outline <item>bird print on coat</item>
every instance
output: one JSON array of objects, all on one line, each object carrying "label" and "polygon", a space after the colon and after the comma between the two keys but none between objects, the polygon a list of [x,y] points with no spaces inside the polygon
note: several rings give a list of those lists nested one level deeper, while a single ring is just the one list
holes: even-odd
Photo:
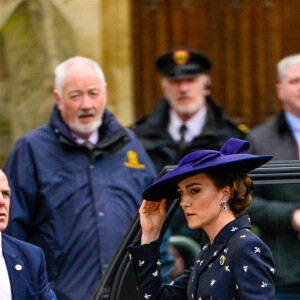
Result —
[{"label": "bird print on coat", "polygon": [[275,271],[273,259],[269,248],[254,234],[249,230],[251,226],[247,216],[242,216],[228,224],[219,232],[212,244],[207,244],[199,254],[192,269],[186,270],[183,274],[168,285],[162,286],[157,262],[159,259],[159,245],[158,241],[143,245],[140,245],[140,241],[136,241],[129,247],[129,251],[132,256],[132,262],[137,276],[139,289],[139,299],[145,299],[156,300],[165,299],[188,300],[199,299],[206,300],[211,299],[222,300],[245,299],[249,300],[254,299],[266,299],[271,300],[275,299],[274,275]]}]

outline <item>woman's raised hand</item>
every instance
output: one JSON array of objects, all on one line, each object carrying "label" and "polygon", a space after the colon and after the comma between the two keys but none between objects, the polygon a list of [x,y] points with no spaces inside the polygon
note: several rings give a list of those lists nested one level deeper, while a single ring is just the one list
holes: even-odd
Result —
[{"label": "woman's raised hand", "polygon": [[148,243],[158,239],[165,217],[166,212],[165,207],[166,199],[163,199],[159,202],[155,202],[143,200],[142,204],[139,210],[141,227],[142,227],[142,233],[141,244]]}]

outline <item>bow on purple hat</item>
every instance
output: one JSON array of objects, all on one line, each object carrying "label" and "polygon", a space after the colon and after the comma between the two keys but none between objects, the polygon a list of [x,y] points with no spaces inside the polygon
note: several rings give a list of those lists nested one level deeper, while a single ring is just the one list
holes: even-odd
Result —
[{"label": "bow on purple hat", "polygon": [[272,155],[259,156],[246,153],[249,149],[250,145],[248,141],[233,138],[229,138],[220,151],[208,150],[199,150],[186,155],[178,164],[177,168],[164,175],[158,179],[143,192],[143,198],[150,201],[159,201],[163,198],[173,199],[178,197],[177,187],[177,183],[186,178],[200,173],[220,171],[227,172],[241,172],[246,173],[262,165],[272,159]]}]

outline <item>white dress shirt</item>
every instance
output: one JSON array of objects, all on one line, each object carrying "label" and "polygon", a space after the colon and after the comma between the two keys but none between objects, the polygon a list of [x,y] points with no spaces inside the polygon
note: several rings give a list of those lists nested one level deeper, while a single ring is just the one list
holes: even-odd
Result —
[{"label": "white dress shirt", "polygon": [[180,128],[183,123],[186,125],[187,129],[185,133],[185,141],[188,143],[192,141],[196,136],[200,135],[203,129],[205,122],[207,113],[207,109],[205,106],[204,108],[200,110],[200,111],[187,121],[185,122],[182,121],[174,110],[175,109],[170,109],[169,112],[169,122],[168,127],[167,129],[169,134],[170,134],[174,141],[179,142],[181,137],[180,134]]},{"label": "white dress shirt", "polygon": [[288,124],[289,125],[292,132],[294,136],[296,141],[300,142],[300,129],[299,131],[300,125],[300,118],[297,117],[292,114],[291,114],[287,112],[284,113]]},{"label": "white dress shirt", "polygon": [[12,300],[11,291],[11,289],[9,277],[5,261],[3,256],[2,245],[2,240],[1,231],[0,233],[0,299],[3,300]]}]

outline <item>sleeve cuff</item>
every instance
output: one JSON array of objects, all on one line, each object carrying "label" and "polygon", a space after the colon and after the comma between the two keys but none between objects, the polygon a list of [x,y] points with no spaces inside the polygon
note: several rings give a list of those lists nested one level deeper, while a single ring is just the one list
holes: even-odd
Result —
[{"label": "sleeve cuff", "polygon": [[133,259],[134,265],[139,264],[139,261],[149,261],[149,259],[154,260],[159,260],[160,254],[160,244],[159,240],[153,241],[153,242],[141,245],[141,240],[135,240],[131,245],[130,244],[128,248],[132,261]]}]

